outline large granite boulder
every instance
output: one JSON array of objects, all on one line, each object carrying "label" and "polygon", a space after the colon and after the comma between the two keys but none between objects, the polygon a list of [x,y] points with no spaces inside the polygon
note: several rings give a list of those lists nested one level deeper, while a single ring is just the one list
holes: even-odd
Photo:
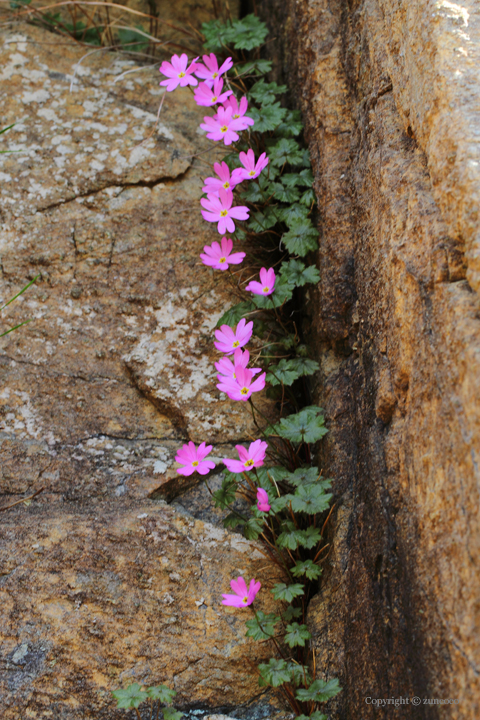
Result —
[{"label": "large granite boulder", "polygon": [[271,606],[274,575],[258,546],[194,516],[219,517],[196,505],[173,508],[165,504],[198,480],[179,477],[173,464],[177,448],[188,440],[213,442],[217,459],[232,453],[234,443],[248,440],[255,430],[244,404],[234,404],[217,391],[212,332],[218,319],[236,297],[214,273],[201,265],[198,255],[204,244],[218,238],[218,232],[202,220],[199,203],[203,178],[215,153],[193,157],[206,146],[197,131],[203,115],[186,89],[167,96],[158,125],[155,118],[162,94],[157,68],[124,74],[136,66],[122,55],[103,52],[82,59],[85,49],[31,26],[16,26],[0,35],[2,123],[16,125],[2,136],[2,147],[16,152],[0,155],[0,186],[2,298],[6,300],[37,275],[38,282],[1,315],[4,328],[28,319],[32,322],[2,339],[0,355],[0,510],[44,488],[34,500],[0,513],[0,715],[7,720],[56,717],[71,720],[126,717],[124,711],[117,711],[110,690],[136,682],[169,685],[177,690],[179,706],[230,711],[255,700],[256,713],[270,714],[268,698],[261,697],[254,668],[255,661],[272,653],[269,648],[246,640],[244,622],[252,613],[223,608],[220,597],[236,574],[261,577],[264,587],[259,603]]}]

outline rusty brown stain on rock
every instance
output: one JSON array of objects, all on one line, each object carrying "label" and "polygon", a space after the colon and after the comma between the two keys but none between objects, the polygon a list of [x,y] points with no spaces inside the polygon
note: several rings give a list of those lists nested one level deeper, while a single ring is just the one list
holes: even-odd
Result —
[{"label": "rusty brown stain on rock", "polygon": [[474,126],[478,121],[478,14],[471,3],[390,2],[383,0],[297,2],[282,4],[265,0],[263,13],[281,42],[273,49],[280,78],[289,80],[303,115],[313,164],[319,209],[321,283],[307,294],[308,328],[314,338],[321,367],[316,394],[330,427],[319,462],[334,479],[334,488],[343,505],[338,512],[331,561],[309,615],[317,649],[317,664],[328,677],[338,675],[345,690],[330,706],[333,718],[390,717],[391,713],[366,704],[365,697],[459,698],[461,704],[395,708],[397,717],[474,718],[480,713],[478,621],[478,501],[480,417],[480,311],[476,280],[479,181]]}]

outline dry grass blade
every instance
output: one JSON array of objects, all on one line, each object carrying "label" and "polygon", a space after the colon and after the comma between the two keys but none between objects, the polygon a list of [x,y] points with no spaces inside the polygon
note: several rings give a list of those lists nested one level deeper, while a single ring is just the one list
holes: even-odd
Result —
[{"label": "dry grass blade", "polygon": [[[33,10],[38,10],[43,12],[62,7],[75,7],[81,10],[85,6],[94,6],[104,8],[115,8],[139,17],[155,20],[155,16],[115,3],[105,2],[94,0],[86,0],[82,1],[76,0],[64,0],[60,2],[38,7],[29,7],[23,11],[19,12],[19,16],[23,15],[27,15]],[[183,27],[162,19],[162,24],[197,40],[196,34],[187,30]]]}]

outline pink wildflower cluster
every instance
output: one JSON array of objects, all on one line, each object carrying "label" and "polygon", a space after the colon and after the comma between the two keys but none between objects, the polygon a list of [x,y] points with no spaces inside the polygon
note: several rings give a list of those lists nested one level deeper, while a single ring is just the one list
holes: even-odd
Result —
[{"label": "pink wildflower cluster", "polygon": [[[225,88],[226,74],[233,66],[232,57],[227,58],[221,65],[214,53],[202,57],[203,62],[198,62],[198,56],[189,64],[188,57],[184,52],[181,56],[173,55],[170,62],[164,61],[160,67],[160,72],[167,78],[159,83],[171,92],[178,87],[194,86],[194,99],[199,106],[216,107],[214,116],[205,116],[204,121],[200,126],[206,133],[207,138],[217,142],[222,140],[227,147],[239,140],[239,134],[254,125],[254,120],[247,115],[248,103],[246,96],[237,99],[230,88]],[[234,206],[233,191],[235,186],[246,180],[252,180],[258,177],[268,164],[269,159],[263,152],[256,161],[253,149],[249,149],[246,153],[240,151],[239,160],[242,165],[231,172],[225,162],[213,164],[213,169],[216,177],[205,177],[203,192],[208,196],[201,199],[202,215],[206,222],[217,222],[217,229],[220,234],[235,232],[235,220],[246,220],[249,216],[249,209],[245,206]],[[223,248],[219,249],[218,243],[214,243],[210,246],[205,246],[201,257],[203,263],[216,269],[226,270],[230,264],[239,264],[244,258],[239,259],[240,253],[233,253],[229,262]],[[254,289],[254,283],[250,283],[250,290],[259,294],[269,294],[273,292],[274,282],[263,283],[263,287],[268,285],[269,291]]]},{"label": "pink wildflower cluster", "polygon": [[[215,108],[213,116],[205,116],[201,126],[208,139],[229,146],[239,140],[240,134],[254,125],[254,119],[248,116],[248,99],[244,96],[236,99],[225,75],[233,66],[232,58],[227,58],[221,65],[213,53],[202,56],[203,63],[196,58],[189,64],[187,54],[173,55],[170,62],[163,62],[159,71],[167,78],[160,83],[169,93],[178,87],[192,86],[195,101],[199,106]],[[238,158],[240,165],[231,171],[225,162],[213,164],[213,175],[205,178],[202,190],[206,196],[200,200],[203,218],[208,222],[217,223],[217,231],[223,236],[220,241],[205,246],[200,256],[203,264],[221,271],[228,270],[230,266],[242,263],[246,253],[234,251],[233,241],[224,233],[235,233],[235,222],[248,219],[250,210],[245,206],[234,205],[234,188],[242,182],[256,179],[270,162],[265,152],[256,158],[252,148],[246,152],[240,152]],[[218,381],[217,388],[233,400],[246,402],[254,393],[265,389],[266,373],[260,368],[249,368],[250,355],[248,349],[243,349],[252,336],[253,322],[242,317],[235,328],[223,325],[215,331],[215,346],[224,356],[215,363]],[[175,460],[180,464],[177,473],[188,476],[196,472],[204,476],[215,468],[215,463],[207,458],[213,447],[202,442],[197,448],[192,441],[179,448]],[[268,443],[257,439],[247,448],[237,444],[238,459],[224,458],[223,463],[230,472],[244,474],[264,464]],[[245,607],[252,603],[261,586],[252,578],[248,587],[242,576],[230,582],[234,594],[223,594],[223,605]],[[258,280],[251,280],[244,289],[256,295],[270,296],[275,290],[276,277],[273,268],[261,268]],[[257,490],[257,510],[267,514],[271,508],[267,491],[259,486]]]}]

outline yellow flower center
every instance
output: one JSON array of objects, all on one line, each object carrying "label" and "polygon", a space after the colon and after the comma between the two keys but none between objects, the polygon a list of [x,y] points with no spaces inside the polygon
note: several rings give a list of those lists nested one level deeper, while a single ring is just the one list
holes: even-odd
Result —
[{"label": "yellow flower center", "polygon": [[193,467],[195,467],[199,465],[199,461],[193,461],[192,464]]},{"label": "yellow flower center", "polygon": [[218,75],[219,74],[215,72],[214,74],[213,72],[213,76],[212,76],[214,80]]},{"label": "yellow flower center", "polygon": [[233,347],[235,348],[239,346],[240,344],[238,340],[236,340],[235,342],[234,340]]},{"label": "yellow flower center", "polygon": [[245,596],[242,601],[245,604],[249,603],[248,602],[248,598],[249,597]]},{"label": "yellow flower center", "polygon": [[264,294],[265,293],[269,292],[269,287],[264,287],[263,290]]},{"label": "yellow flower center", "polygon": [[220,216],[222,217],[226,217],[228,215],[228,211],[227,210],[224,210],[220,211]]},{"label": "yellow flower center", "polygon": [[219,263],[222,264],[226,262],[226,257],[223,257],[219,259]]},{"label": "yellow flower center", "polygon": [[223,132],[223,133],[227,132],[228,128],[229,127],[225,125],[221,127],[221,132]]},{"label": "yellow flower center", "polygon": [[253,171],[250,171],[249,175],[251,176],[255,175],[255,170],[251,170]]},{"label": "yellow flower center", "polygon": [[178,75],[179,78],[183,78],[185,76],[185,72],[180,72]]},{"label": "yellow flower center", "polygon": [[242,388],[240,392],[242,393],[240,394],[247,395],[249,393],[249,389],[247,387],[243,387],[245,388]]},{"label": "yellow flower center", "polygon": [[237,114],[233,115],[234,120],[235,119],[237,119],[241,116],[238,114]]},{"label": "yellow flower center", "polygon": [[227,180],[223,185],[224,188],[227,189],[230,187],[230,184]]},{"label": "yellow flower center", "polygon": [[218,96],[213,96],[211,100],[212,102],[216,102],[218,98],[216,97]]},{"label": "yellow flower center", "polygon": [[249,467],[253,466],[254,462],[252,459],[250,459],[245,462],[245,467]]}]

